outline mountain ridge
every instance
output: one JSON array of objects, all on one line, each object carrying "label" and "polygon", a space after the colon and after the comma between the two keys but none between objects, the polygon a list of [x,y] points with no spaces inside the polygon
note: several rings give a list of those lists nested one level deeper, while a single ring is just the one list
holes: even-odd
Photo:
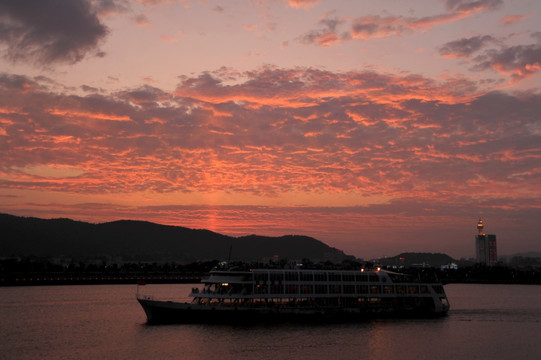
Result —
[{"label": "mountain ridge", "polygon": [[301,259],[341,261],[355,258],[312,237],[300,235],[287,235],[276,237],[253,235],[233,237],[202,229],[192,229],[180,226],[163,225],[147,221],[131,220],[123,220],[94,224],[67,218],[45,219],[33,217],[24,217],[0,213],[0,230],[4,239],[0,244],[0,256],[31,256],[50,257],[55,256],[72,257],[98,257],[104,255],[118,257],[131,261],[170,261],[185,262],[214,259],[227,260],[231,253],[231,260],[251,261],[269,258],[290,259]]}]

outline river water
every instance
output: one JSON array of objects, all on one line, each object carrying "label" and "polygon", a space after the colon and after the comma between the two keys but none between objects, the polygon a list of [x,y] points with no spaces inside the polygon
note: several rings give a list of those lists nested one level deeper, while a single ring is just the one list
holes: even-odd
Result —
[{"label": "river water", "polygon": [[[447,317],[435,319],[380,320],[343,324],[281,324],[244,326],[212,325],[147,325],[144,313],[135,299],[136,285],[0,287],[0,359],[256,359],[387,359],[539,359],[541,352],[541,286],[451,284],[444,286],[452,307]],[[140,288],[143,293],[173,299],[186,295],[194,284],[176,284],[172,285],[148,285]]]}]

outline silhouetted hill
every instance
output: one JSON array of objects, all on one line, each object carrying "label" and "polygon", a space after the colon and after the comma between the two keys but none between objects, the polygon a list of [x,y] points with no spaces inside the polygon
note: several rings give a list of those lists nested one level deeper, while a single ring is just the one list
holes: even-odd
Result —
[{"label": "silhouetted hill", "polygon": [[152,222],[124,220],[98,224],[94,224],[66,219],[43,219],[0,214],[0,233],[3,240],[0,243],[0,257],[23,256],[53,257],[58,256],[77,258],[81,257],[90,258],[102,256],[120,257],[128,261],[167,261],[186,262],[213,259],[227,260],[231,248],[231,260],[256,261],[278,255],[280,259],[301,259],[341,261],[352,256],[345,255],[340,251],[310,237],[289,235],[280,237],[269,237],[253,235],[236,238],[219,234],[211,231],[156,224]]},{"label": "silhouetted hill", "polygon": [[513,258],[515,257],[526,258],[534,258],[541,259],[541,252],[531,251],[530,252],[516,253],[509,255],[499,255],[499,260],[501,260],[505,262],[509,261]]},{"label": "silhouetted hill", "polygon": [[445,254],[437,253],[409,253],[402,253],[393,257],[390,257],[379,259],[380,265],[397,266],[403,266],[407,267],[423,265],[428,266],[437,267],[448,264],[455,261],[454,259],[449,256]]}]

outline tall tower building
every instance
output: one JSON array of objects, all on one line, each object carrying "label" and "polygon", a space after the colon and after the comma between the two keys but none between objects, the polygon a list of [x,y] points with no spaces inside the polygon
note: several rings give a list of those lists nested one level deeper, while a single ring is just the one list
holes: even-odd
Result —
[{"label": "tall tower building", "polygon": [[476,235],[476,259],[478,263],[489,266],[495,265],[497,262],[497,252],[496,235],[488,235],[484,233],[484,226],[483,222],[480,218],[477,227],[478,231],[478,235]]}]

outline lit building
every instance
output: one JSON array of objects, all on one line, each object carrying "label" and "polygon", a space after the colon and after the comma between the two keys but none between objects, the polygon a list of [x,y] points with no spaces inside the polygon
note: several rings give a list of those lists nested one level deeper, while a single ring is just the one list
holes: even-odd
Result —
[{"label": "lit building", "polygon": [[484,225],[482,220],[480,219],[477,225],[478,233],[476,236],[476,259],[478,263],[489,266],[495,265],[497,262],[497,252],[496,235],[488,235],[484,233]]}]

